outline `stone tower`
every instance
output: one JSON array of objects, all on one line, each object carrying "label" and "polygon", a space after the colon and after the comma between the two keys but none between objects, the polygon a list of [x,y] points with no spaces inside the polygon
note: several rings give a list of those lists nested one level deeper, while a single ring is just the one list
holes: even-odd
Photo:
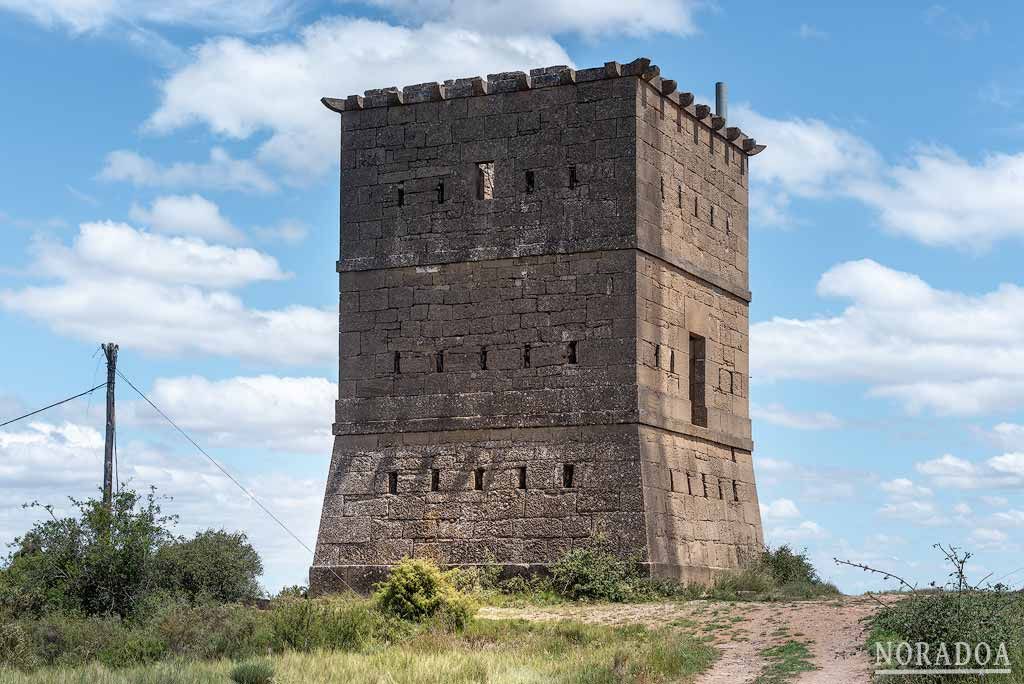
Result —
[{"label": "stone tower", "polygon": [[341,114],[340,370],[334,446],[311,581],[314,592],[366,587],[404,556],[430,556],[445,564],[499,564],[511,573],[539,569],[573,548],[601,539],[623,555],[639,557],[654,575],[705,581],[717,570],[733,567],[762,544],[748,408],[748,158],[764,148],[659,74],[648,59],[581,70],[560,66],[372,91],[323,104]]}]

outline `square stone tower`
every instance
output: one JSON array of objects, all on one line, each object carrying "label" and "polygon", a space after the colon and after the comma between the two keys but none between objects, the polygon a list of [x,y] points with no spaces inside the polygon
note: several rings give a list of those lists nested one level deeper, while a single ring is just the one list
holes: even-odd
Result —
[{"label": "square stone tower", "polygon": [[429,556],[451,565],[498,564],[510,573],[540,570],[571,549],[600,540],[618,553],[639,558],[653,575],[704,581],[762,547],[762,530],[754,480],[748,400],[748,158],[764,148],[661,75],[648,59],[581,70],[560,66],[382,90],[323,103],[341,115],[340,371],[333,454],[310,583],[315,592],[367,587],[405,556]]}]

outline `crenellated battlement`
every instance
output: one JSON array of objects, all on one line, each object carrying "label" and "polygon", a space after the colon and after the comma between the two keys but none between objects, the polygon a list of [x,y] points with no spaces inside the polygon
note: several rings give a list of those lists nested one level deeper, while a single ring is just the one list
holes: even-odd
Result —
[{"label": "crenellated battlement", "polygon": [[765,147],[736,127],[727,127],[725,118],[714,115],[709,105],[695,103],[693,92],[679,92],[676,80],[662,78],[659,67],[648,58],[638,58],[626,64],[610,61],[599,67],[576,70],[564,65],[560,65],[531,69],[529,73],[518,71],[489,74],[486,79],[477,76],[411,85],[400,88],[395,86],[365,91],[363,95],[350,95],[344,99],[324,97],[320,100],[327,108],[339,113],[360,110],[529,90],[626,77],[637,77],[651,84],[668,103],[683,111],[686,115],[703,124],[722,140],[731,144],[749,157],[760,153]]}]

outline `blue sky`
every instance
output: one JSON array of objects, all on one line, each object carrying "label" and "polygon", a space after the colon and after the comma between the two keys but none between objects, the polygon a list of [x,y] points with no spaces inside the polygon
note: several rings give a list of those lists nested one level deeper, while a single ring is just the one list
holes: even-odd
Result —
[{"label": "blue sky", "polygon": [[[922,583],[946,576],[933,542],[970,548],[975,574],[1021,585],[1024,503],[1024,297],[1019,266],[1024,234],[1024,65],[1016,50],[1021,7],[861,3],[855,8],[652,0],[639,12],[622,2],[415,0],[319,3],[282,0],[165,4],[139,0],[0,0],[0,88],[4,94],[0,117],[0,317],[6,354],[0,364],[0,419],[75,393],[103,381],[98,344],[110,338],[122,344],[120,367],[312,545],[328,462],[336,364],[337,120],[317,100],[379,87],[562,63],[583,67],[647,56],[706,103],[717,79],[730,86],[730,118],[769,147],[751,163],[752,406],[757,474],[767,541],[808,548],[821,570],[848,592],[883,586],[878,579],[831,564],[833,555],[878,565]],[[311,558],[121,386],[120,472],[138,488],[156,484],[183,518],[182,531],[219,526],[246,529],[266,559],[268,588],[303,582]],[[32,520],[20,503],[88,493],[101,478],[102,397],[98,394],[0,432],[0,540],[10,540]]]}]

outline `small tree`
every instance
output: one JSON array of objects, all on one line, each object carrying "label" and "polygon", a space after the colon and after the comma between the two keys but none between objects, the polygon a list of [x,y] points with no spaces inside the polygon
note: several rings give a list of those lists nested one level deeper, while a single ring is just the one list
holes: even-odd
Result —
[{"label": "small tree", "polygon": [[39,613],[55,610],[70,610],[93,614],[129,615],[139,600],[153,589],[153,564],[158,548],[174,539],[168,527],[176,521],[176,517],[162,514],[154,488],[144,498],[133,490],[123,490],[115,495],[109,508],[97,499],[80,500],[70,499],[79,517],[58,517],[53,506],[33,502],[25,507],[45,509],[51,519],[37,522],[30,530],[11,545],[15,550],[8,556],[0,589],[0,601],[18,610]]},{"label": "small tree", "polygon": [[164,589],[185,594],[191,599],[208,598],[221,602],[238,602],[257,598],[262,594],[257,578],[264,571],[258,552],[250,545],[244,532],[230,533],[223,530],[208,530],[197,534],[192,540],[179,540],[161,547],[156,554],[155,570],[157,574],[156,581]]}]

